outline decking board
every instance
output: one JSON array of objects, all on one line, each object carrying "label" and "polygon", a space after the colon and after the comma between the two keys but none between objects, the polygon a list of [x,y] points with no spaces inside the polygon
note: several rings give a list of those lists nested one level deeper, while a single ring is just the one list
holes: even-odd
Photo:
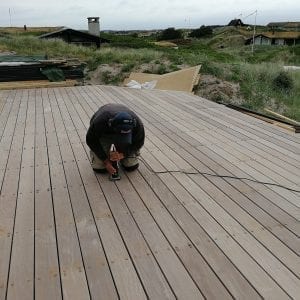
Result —
[{"label": "decking board", "polygon": [[[298,135],[196,96],[181,92],[136,90],[106,86],[72,87],[0,91],[0,179],[1,185],[0,208],[0,299],[176,299],[226,299],[230,298],[257,299],[262,297],[276,299],[297,298],[300,293],[299,233],[300,203],[299,194],[283,187],[299,190],[300,155],[300,139]],[[85,136],[91,116],[102,105],[109,102],[122,103],[132,108],[145,121],[146,141],[142,150],[139,170],[128,174],[121,171],[121,182],[110,182],[107,175],[95,174],[90,167],[89,150],[85,142]],[[265,185],[260,182],[268,182],[280,185]]]}]

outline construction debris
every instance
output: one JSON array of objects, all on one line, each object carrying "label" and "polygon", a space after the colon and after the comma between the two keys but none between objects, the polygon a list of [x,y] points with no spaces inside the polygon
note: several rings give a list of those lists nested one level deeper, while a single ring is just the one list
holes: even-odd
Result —
[{"label": "construction debris", "polygon": [[124,86],[129,87],[133,85],[131,81],[135,81],[141,85],[145,84],[147,82],[151,82],[156,81],[154,89],[167,90],[184,91],[188,92],[192,92],[195,86],[199,83],[200,77],[199,73],[201,65],[197,66],[188,68],[173,72],[161,75],[157,74],[139,73],[131,73],[129,77],[124,80]]}]

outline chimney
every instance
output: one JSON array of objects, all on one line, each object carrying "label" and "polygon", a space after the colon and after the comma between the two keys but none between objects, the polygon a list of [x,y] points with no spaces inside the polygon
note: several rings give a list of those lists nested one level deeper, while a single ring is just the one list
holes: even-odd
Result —
[{"label": "chimney", "polygon": [[90,34],[100,37],[100,30],[99,17],[89,17],[87,18],[88,20],[88,30]]}]

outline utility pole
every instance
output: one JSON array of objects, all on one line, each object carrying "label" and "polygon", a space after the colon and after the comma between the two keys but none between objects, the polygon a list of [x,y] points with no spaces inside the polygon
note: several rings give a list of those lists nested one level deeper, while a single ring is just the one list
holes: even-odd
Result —
[{"label": "utility pole", "polygon": [[11,9],[9,7],[9,13],[10,23],[10,27],[12,27],[11,14]]},{"label": "utility pole", "polygon": [[253,54],[254,50],[254,42],[256,30],[256,22],[257,14],[257,10],[254,11],[254,12],[246,16],[244,19],[249,18],[247,17],[254,15],[255,13],[255,19],[253,31],[252,42],[252,48],[251,50]]},{"label": "utility pole", "polygon": [[255,37],[256,25],[257,11],[256,9],[255,14],[255,22],[253,31],[252,46],[252,55],[254,52],[254,43]]}]

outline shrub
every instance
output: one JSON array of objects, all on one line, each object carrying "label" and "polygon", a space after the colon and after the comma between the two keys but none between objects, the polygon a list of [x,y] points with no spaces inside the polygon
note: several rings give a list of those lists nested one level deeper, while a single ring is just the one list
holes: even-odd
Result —
[{"label": "shrub", "polygon": [[273,83],[273,87],[277,89],[282,90],[288,91],[292,89],[293,87],[293,80],[292,78],[287,72],[281,71],[274,79],[272,83]]},{"label": "shrub", "polygon": [[163,74],[167,73],[167,69],[165,65],[160,65],[157,71],[158,74]]},{"label": "shrub", "polygon": [[179,30],[174,29],[176,28],[168,28],[162,32],[160,38],[159,36],[159,40],[168,40],[181,39],[182,37],[182,32]]},{"label": "shrub", "polygon": [[132,70],[134,68],[135,64],[133,63],[129,63],[124,65],[123,64],[121,71],[124,72],[128,72]]},{"label": "shrub", "polygon": [[199,38],[204,37],[211,36],[213,32],[211,28],[211,27],[206,26],[202,25],[199,29],[192,30],[190,34],[189,35],[190,37]]}]

